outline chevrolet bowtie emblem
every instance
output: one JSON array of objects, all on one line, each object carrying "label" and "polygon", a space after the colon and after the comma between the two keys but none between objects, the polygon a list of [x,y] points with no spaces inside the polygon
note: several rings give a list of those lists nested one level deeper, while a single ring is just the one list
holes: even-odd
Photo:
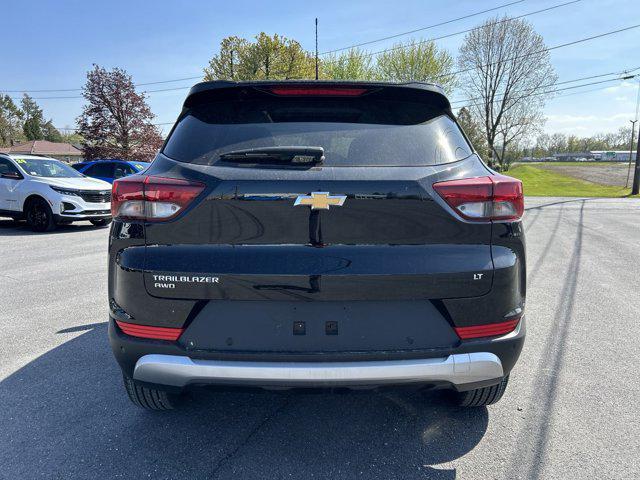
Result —
[{"label": "chevrolet bowtie emblem", "polygon": [[309,195],[301,195],[297,197],[294,206],[302,205],[311,207],[311,210],[317,210],[321,209],[328,210],[332,206],[342,206],[346,199],[346,196],[342,195],[330,195],[329,192],[313,192]]}]

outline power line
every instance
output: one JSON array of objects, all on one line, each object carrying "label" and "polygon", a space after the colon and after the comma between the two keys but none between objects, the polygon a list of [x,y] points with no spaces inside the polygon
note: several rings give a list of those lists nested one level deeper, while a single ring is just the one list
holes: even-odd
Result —
[{"label": "power line", "polygon": [[[487,67],[514,60],[515,59],[525,58],[529,56],[585,42],[619,33],[640,27],[640,24],[636,24],[631,26],[580,39],[549,47],[519,56],[511,57],[484,65],[481,67]],[[465,73],[473,70],[478,67],[471,67],[469,68],[443,74],[437,76],[436,79],[457,75],[461,73]],[[53,97],[35,97],[34,100],[55,99],[60,99],[81,98],[81,96],[55,96]],[[177,87],[170,89],[152,90],[144,93],[186,89],[191,87]],[[19,100],[19,97],[10,97]],[[419,43],[423,43],[427,41],[417,42]]]},{"label": "power line", "polygon": [[[636,67],[631,69],[627,69],[619,71],[583,77],[565,81],[552,83],[547,85],[543,85],[537,88],[541,88],[554,87],[560,85],[581,81],[604,77],[614,75],[625,75],[640,69],[640,67]],[[453,104],[457,104],[475,101],[477,100],[481,100],[485,97],[475,97],[473,98],[463,99],[457,100],[453,100],[449,103]],[[618,79],[612,79],[608,81],[620,80]],[[505,94],[502,93],[498,96],[502,96]]]},{"label": "power line", "polygon": [[[616,30],[607,32],[589,37],[570,42],[565,43],[535,51],[520,56],[518,55],[487,64],[482,65],[482,67],[487,67],[514,60],[516,59],[525,58],[529,56],[554,50],[565,47],[570,46],[592,40],[619,33],[640,27],[640,24],[636,24],[631,26]],[[439,78],[457,75],[461,73],[465,73],[476,69],[478,67],[472,67],[440,75],[435,78]]]},{"label": "power line", "polygon": [[198,76],[188,77],[178,79],[159,81],[150,82],[142,83],[135,84],[135,86],[142,86],[159,84],[170,83],[181,81],[193,80],[196,79],[201,79],[204,77],[201,75]]},{"label": "power line", "polygon": [[163,89],[149,90],[142,91],[141,93],[153,93],[170,91],[185,90],[192,88],[192,84],[188,86],[176,87]]},{"label": "power line", "polygon": [[[415,45],[418,45],[468,33],[484,27],[480,26],[469,29],[448,34],[419,41],[409,45],[400,45],[381,50],[374,52],[368,52],[362,56],[368,57],[392,51],[409,48]],[[554,5],[546,8],[530,12],[517,16],[504,18],[494,22],[492,22],[492,26],[522,18],[532,15],[549,11],[582,1],[583,0],[573,0],[571,1]]]},{"label": "power line", "polygon": [[[67,127],[53,127],[59,130],[71,131],[75,131],[80,130],[77,128]],[[170,122],[152,123],[152,125],[157,126],[161,126],[172,125],[176,122],[174,121]]]},{"label": "power line", "polygon": [[[607,82],[618,81],[622,81],[627,79],[636,77],[638,75],[634,75],[624,78],[613,79],[597,82],[593,82],[585,84],[554,90],[553,91],[536,93],[521,97],[517,100],[531,96],[533,96],[578,88]],[[603,86],[599,88],[593,89],[563,95],[559,95],[553,98],[559,98],[561,97],[589,93],[595,91],[603,90]],[[79,130],[76,128],[64,127],[55,127],[56,129],[61,130],[74,131]],[[160,123],[153,123],[153,125],[158,126],[172,125],[176,122],[164,122]],[[600,77],[599,76],[585,77],[584,79]],[[468,105],[471,106],[480,106],[480,103],[475,105]],[[640,69],[639,67],[630,71],[636,70]],[[566,83],[578,80],[563,82]]]},{"label": "power line", "polygon": [[[152,93],[172,91],[183,90],[187,90],[193,87],[190,84],[189,86],[177,87],[163,89],[149,90],[145,90],[139,93]],[[76,95],[72,96],[59,96],[37,97],[32,97],[32,99],[37,100],[65,99],[74,99],[85,98],[81,95]],[[13,96],[9,98],[16,100],[21,100],[22,97]],[[196,78],[201,78],[200,76]]]},{"label": "power line", "polygon": [[[69,89],[43,89],[21,90],[4,90],[0,89],[0,92],[9,93],[35,93],[58,92],[69,92],[82,91],[82,88],[73,88]],[[555,5],[539,10],[496,22],[497,23],[525,17],[531,15],[544,12],[582,1],[583,0],[574,0],[564,3]],[[430,26],[415,30],[418,31],[449,23],[455,22],[455,21],[484,13],[507,6],[525,1],[527,0],[519,0],[514,2],[506,4],[490,9],[447,21],[440,24]],[[202,75],[198,76],[134,84],[136,87],[185,81],[198,79],[202,79]],[[470,32],[480,27],[477,27],[467,30],[446,35],[423,41],[417,42],[417,44],[438,40]],[[37,100],[61,99],[76,98],[81,98],[81,96],[55,96],[51,97],[41,97],[33,98]],[[370,56],[393,50],[402,47],[394,47],[392,48],[368,54],[366,55]],[[186,89],[191,87],[179,87],[174,89],[156,90],[149,91],[146,93],[165,91]],[[319,54],[324,55],[336,51],[340,51],[352,48],[355,46],[350,46]],[[413,32],[404,32],[404,33],[388,37],[391,38]],[[379,39],[364,43],[373,43],[384,40]],[[10,98],[19,100],[21,97],[12,97]]]},{"label": "power line", "polygon": [[577,95],[599,91],[606,89],[611,87],[606,86],[602,87],[603,86],[596,88],[582,91],[574,92],[566,94],[561,95],[557,95],[550,99],[548,101],[552,101],[558,98],[560,98]]},{"label": "power line", "polygon": [[[567,87],[559,89],[552,90],[541,92],[532,93],[515,98],[513,101],[518,101],[526,98],[559,92],[583,87],[588,86],[610,82],[617,81],[622,81],[637,77],[637,75],[631,75],[622,78],[605,80]],[[478,104],[465,105],[471,107],[481,107],[485,105],[484,103],[476,103]],[[490,103],[501,101],[500,99],[494,101]],[[588,93],[586,92],[578,92],[581,93]]]},{"label": "power line", "polygon": [[499,6],[452,19],[420,28],[368,41],[319,53],[321,55],[326,55],[367,45],[383,41],[418,32],[445,25],[476,16],[503,8],[526,1],[527,0],[519,0],[504,4]]},{"label": "power line", "polygon": [[[82,91],[82,88],[73,88],[71,89],[51,89],[29,90],[0,90],[0,91],[6,93],[34,93],[57,92],[67,92]],[[202,75],[197,76],[180,78],[179,79],[175,79],[159,81],[140,83],[134,84],[135,87],[143,86],[161,84],[172,83],[181,81],[185,81],[197,79],[201,79]],[[80,98],[79,97],[65,97],[68,98]],[[53,97],[56,98],[65,98],[63,97]]]}]

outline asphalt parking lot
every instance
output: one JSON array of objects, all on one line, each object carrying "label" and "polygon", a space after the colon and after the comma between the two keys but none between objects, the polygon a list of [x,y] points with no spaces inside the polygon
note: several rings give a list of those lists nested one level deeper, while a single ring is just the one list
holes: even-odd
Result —
[{"label": "asphalt parking lot", "polygon": [[157,414],[136,409],[126,397],[106,338],[106,252],[108,231],[79,223],[48,234],[33,234],[25,228],[0,219],[0,478],[278,478],[387,479],[640,478],[640,425],[637,412],[640,387],[637,363],[640,353],[640,200],[529,198],[525,222],[527,232],[529,284],[527,303],[528,339],[503,401],[491,407],[470,410],[446,406],[442,394],[407,391],[331,393],[225,392],[204,391],[189,399],[182,410]]}]

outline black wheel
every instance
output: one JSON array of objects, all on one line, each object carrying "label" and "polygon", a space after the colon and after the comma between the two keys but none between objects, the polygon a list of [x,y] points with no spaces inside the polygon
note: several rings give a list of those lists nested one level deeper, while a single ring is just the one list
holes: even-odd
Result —
[{"label": "black wheel", "polygon": [[90,220],[91,223],[96,226],[105,226],[110,224],[112,220],[110,219],[98,219],[94,220]]},{"label": "black wheel", "polygon": [[148,410],[161,411],[174,409],[180,396],[175,394],[171,394],[165,391],[137,385],[130,377],[123,375],[125,388],[130,400],[137,406]]},{"label": "black wheel", "polygon": [[457,393],[457,404],[466,407],[475,407],[491,405],[497,402],[502,398],[508,383],[509,376],[507,374],[498,384],[468,391]]},{"label": "black wheel", "polygon": [[40,198],[33,198],[26,207],[26,220],[31,229],[36,232],[43,232],[55,229],[55,224],[53,214],[49,206],[46,201]]}]

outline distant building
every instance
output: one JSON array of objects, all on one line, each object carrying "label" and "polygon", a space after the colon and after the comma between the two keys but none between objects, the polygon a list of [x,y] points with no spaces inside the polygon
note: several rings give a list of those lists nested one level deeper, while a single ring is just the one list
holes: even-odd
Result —
[{"label": "distant building", "polygon": [[[594,156],[596,160],[606,161],[610,161],[627,162],[630,160],[630,150],[625,150],[623,151],[593,151],[591,152]],[[636,152],[633,150],[631,157],[635,159]]]},{"label": "distant building", "polygon": [[82,160],[82,151],[70,144],[59,142],[52,142],[44,140],[34,140],[9,147],[0,147],[0,153],[21,154],[39,155],[43,156],[52,157],[70,163],[78,162]]},{"label": "distant building", "polygon": [[[550,157],[542,157],[540,158],[528,156],[523,157],[520,161],[523,162],[549,162],[572,161],[600,161],[623,162],[629,162],[629,150],[625,151],[593,151],[577,152],[555,153]],[[632,159],[635,159],[635,150],[632,155]]]},{"label": "distant building", "polygon": [[593,161],[598,160],[592,152],[588,151],[586,152],[579,152],[557,153],[553,153],[553,161]]}]

